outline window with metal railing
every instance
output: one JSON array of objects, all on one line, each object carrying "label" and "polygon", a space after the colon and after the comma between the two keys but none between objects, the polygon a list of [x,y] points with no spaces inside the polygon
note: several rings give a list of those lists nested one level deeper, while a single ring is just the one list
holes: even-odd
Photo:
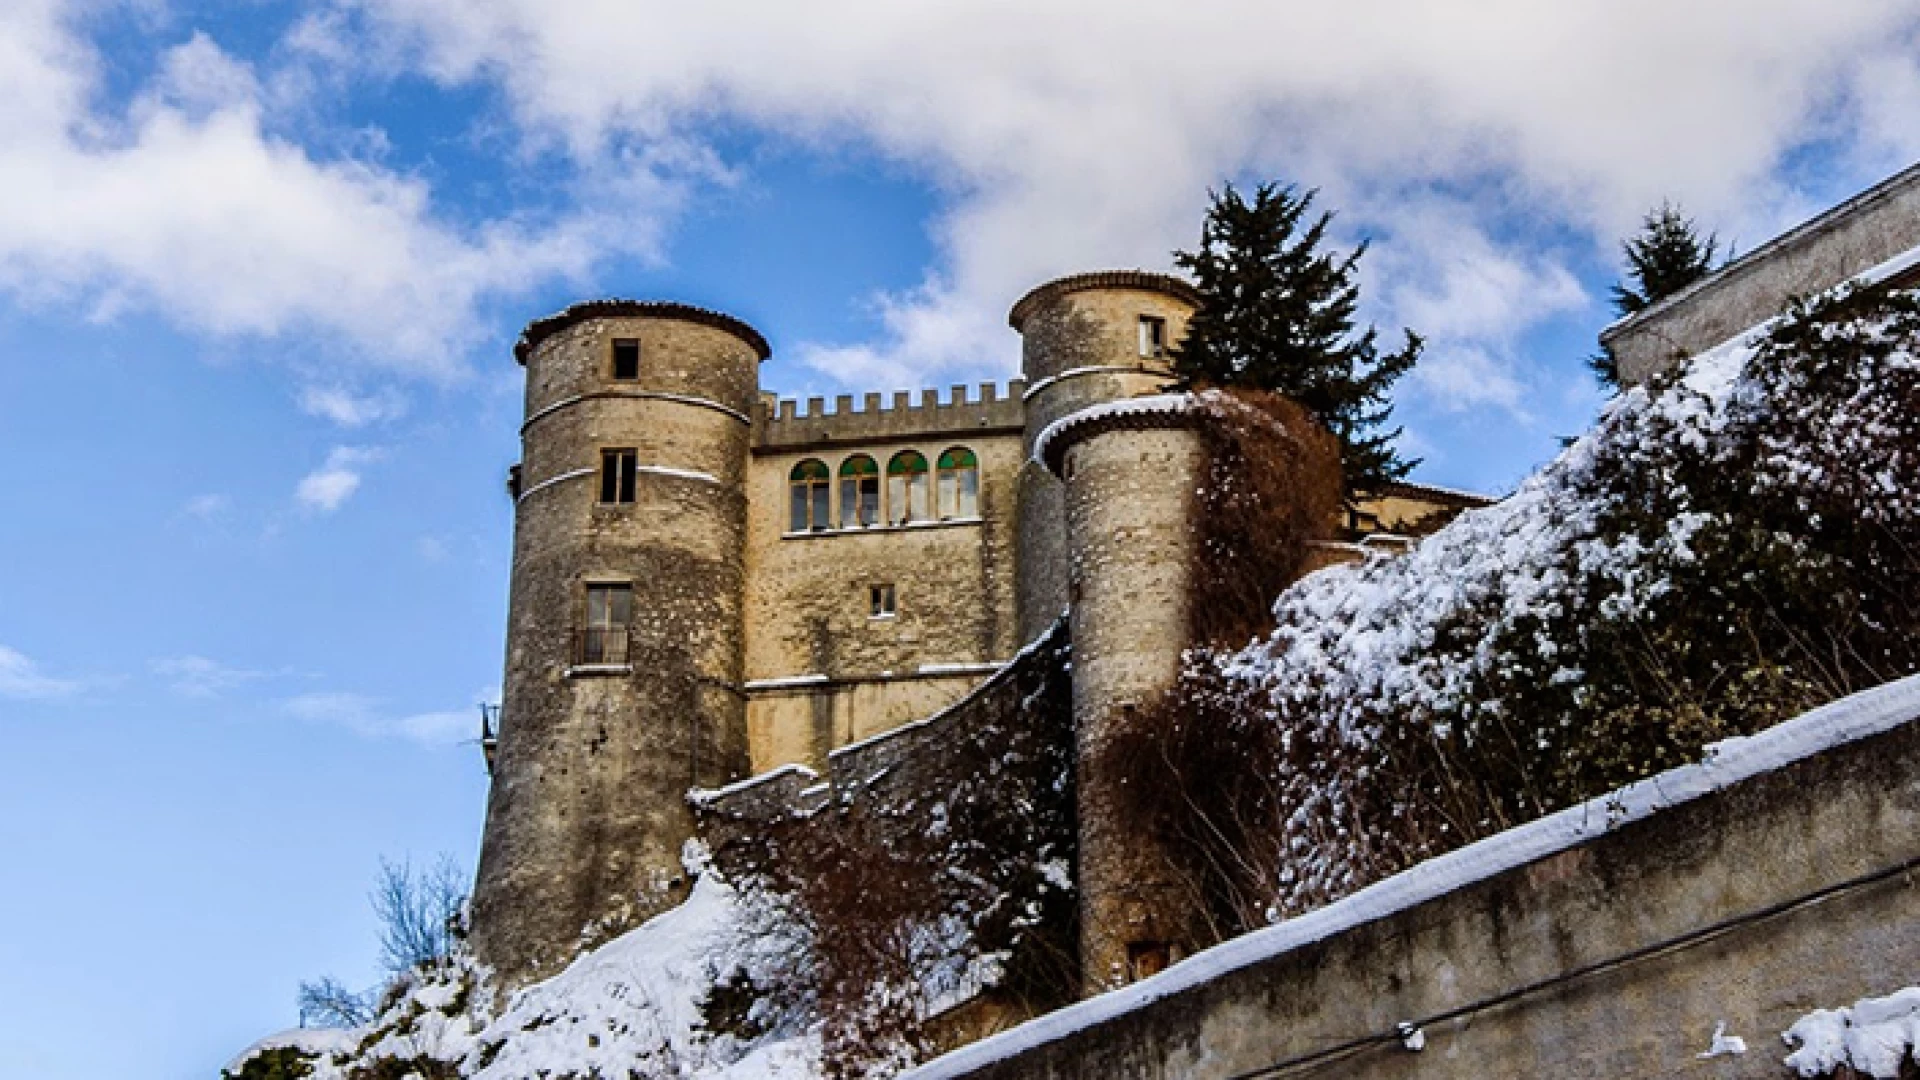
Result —
[{"label": "window with metal railing", "polygon": [[585,621],[576,640],[575,663],[584,666],[627,665],[630,661],[630,635],[633,607],[633,591],[631,583],[593,583],[586,586]]}]

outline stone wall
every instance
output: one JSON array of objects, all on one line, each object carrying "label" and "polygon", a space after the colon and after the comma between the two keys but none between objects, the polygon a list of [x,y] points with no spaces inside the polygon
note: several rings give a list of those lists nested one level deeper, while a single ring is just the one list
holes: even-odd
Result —
[{"label": "stone wall", "polygon": [[[919,417],[928,430],[904,429],[878,442],[870,430],[856,439],[843,427],[815,430],[813,442],[791,440],[757,448],[747,474],[746,685],[754,772],[797,761],[822,766],[826,751],[912,719],[928,716],[958,699],[1020,647],[1013,624],[1015,487],[1021,444],[1016,428],[942,426],[924,409],[849,414],[872,426],[888,418]],[[977,517],[795,534],[789,531],[789,475],[799,462],[817,458],[835,472],[851,453],[870,455],[883,470],[896,452],[915,449],[935,468],[942,453],[952,447],[971,449],[980,465]],[[869,588],[893,585],[895,613],[875,618],[870,607]],[[1018,401],[997,406],[1018,413]]]},{"label": "stone wall", "polygon": [[[1066,626],[1063,620],[964,698],[938,714],[832,752],[823,774],[805,766],[789,766],[718,791],[696,792],[691,800],[715,863],[734,881],[756,880],[805,904],[810,884],[843,895],[848,864],[907,864],[908,880],[890,882],[885,895],[858,894],[858,907],[903,912],[920,928],[938,925],[947,939],[956,918],[968,928],[970,955],[1005,951],[1001,983],[993,989],[950,985],[918,1020],[923,1038],[939,1046],[957,1046],[1071,1000],[1078,986],[1072,966],[1075,910],[1066,880],[1073,858],[1070,684]],[[868,928],[836,925],[832,907],[809,915],[824,950],[852,932],[855,953],[872,948]],[[854,989],[884,981],[901,982],[902,971],[873,970]],[[822,987],[823,1009],[844,998]],[[925,989],[915,976],[904,983]]]},{"label": "stone wall", "polygon": [[1792,298],[1825,290],[1920,246],[1920,166],[1914,166],[1757,248],[1684,291],[1609,327],[1600,336],[1601,344],[1613,352],[1622,381],[1637,384],[1780,313]]},{"label": "stone wall", "polygon": [[[724,317],[677,306],[616,303],[575,310],[547,323],[521,354],[527,373],[521,488],[518,492],[501,728],[473,906],[475,948],[509,988],[556,971],[581,945],[603,940],[678,902],[686,891],[679,850],[694,826],[680,795],[690,786],[722,784],[745,774],[748,765],[742,677],[745,473],[761,346],[754,333]],[[586,665],[579,648],[588,585],[629,585],[636,596],[626,647]],[[601,451],[635,449],[639,465],[633,502],[600,502]],[[613,377],[613,341],[638,341],[640,367],[634,379]]]},{"label": "stone wall", "polygon": [[[924,1066],[910,1080],[1046,1078],[1086,1080],[1336,1075],[1345,1078],[1721,1077],[1786,1078],[1780,1034],[1801,1015],[1912,985],[1920,961],[1920,676],[1851,698],[1752,738],[1727,744],[1711,763],[1677,770],[1421,865],[1338,904],[1199,954],[1156,978],[1041,1019]],[[1746,1054],[1701,1058],[1721,1023],[1749,1046]],[[1418,1051],[1405,1043],[1402,1023],[1419,1029]]]},{"label": "stone wall", "polygon": [[1035,439],[1052,422],[1091,405],[1159,392],[1172,381],[1166,355],[1143,355],[1138,331],[1142,315],[1163,319],[1169,346],[1183,339],[1195,303],[1190,286],[1173,277],[1129,271],[1113,271],[1064,278],[1038,286],[1013,306],[1008,322],[1022,335],[1022,369],[1027,381],[1024,416],[1026,456],[1019,465],[1018,532],[1020,579],[1017,600],[1017,621],[1021,638],[1032,638],[1069,607],[1063,490],[1056,476],[1030,457]]}]

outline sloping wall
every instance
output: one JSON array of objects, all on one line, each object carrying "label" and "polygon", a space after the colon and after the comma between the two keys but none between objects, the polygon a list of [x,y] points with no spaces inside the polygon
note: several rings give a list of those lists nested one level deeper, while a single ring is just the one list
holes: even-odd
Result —
[{"label": "sloping wall", "polygon": [[1622,380],[1635,385],[1781,312],[1791,298],[1817,293],[1870,270],[1920,246],[1920,165],[1913,166],[1764,244],[1679,293],[1607,328],[1599,335],[1602,345],[1613,351]]},{"label": "sloping wall", "polygon": [[[1804,1013],[1920,982],[1920,728],[1920,676],[1838,702],[1757,737],[1724,744],[1709,763],[1682,768],[1421,865],[1329,908],[1209,950],[1153,978],[954,1052],[908,1075],[914,1080],[1044,1078],[1090,1080],[1338,1075],[1344,1078],[1785,1077],[1779,1034]],[[1702,1059],[1718,1023],[1748,1042],[1746,1054]],[[1424,1048],[1407,1049],[1396,1025],[1419,1026]]]}]

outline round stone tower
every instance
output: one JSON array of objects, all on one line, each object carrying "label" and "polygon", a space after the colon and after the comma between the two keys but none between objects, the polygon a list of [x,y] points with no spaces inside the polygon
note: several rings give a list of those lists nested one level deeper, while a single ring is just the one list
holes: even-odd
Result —
[{"label": "round stone tower", "polygon": [[1163,274],[1127,270],[1086,273],[1057,279],[1032,289],[1010,309],[1009,324],[1022,335],[1027,456],[1018,478],[1017,617],[1020,641],[1032,641],[1068,608],[1064,505],[1060,480],[1031,458],[1036,438],[1054,421],[1094,404],[1156,393],[1170,382],[1169,349],[1183,337],[1189,317],[1198,306],[1198,295],[1187,281]]},{"label": "round stone tower", "polygon": [[1200,430],[1205,417],[1187,395],[1160,395],[1134,399],[1074,415],[1052,429],[1037,449],[1046,467],[1062,481],[1073,663],[1072,679],[1079,848],[1080,942],[1083,991],[1089,996],[1155,973],[1188,952],[1197,938],[1191,896],[1180,884],[1177,853],[1158,850],[1150,831],[1136,826],[1117,738],[1177,682],[1189,637],[1199,549],[1196,490],[1209,477],[1209,448]]},{"label": "round stone tower", "polygon": [[681,849],[694,830],[685,795],[689,787],[725,785],[747,771],[746,730],[742,689],[745,516],[751,411],[768,345],[750,326],[725,315],[674,303],[605,301],[583,304],[529,326],[515,350],[527,373],[522,457],[512,482],[516,508],[507,651],[499,740],[472,911],[474,947],[508,990],[555,972],[580,949],[618,933],[685,897]]}]

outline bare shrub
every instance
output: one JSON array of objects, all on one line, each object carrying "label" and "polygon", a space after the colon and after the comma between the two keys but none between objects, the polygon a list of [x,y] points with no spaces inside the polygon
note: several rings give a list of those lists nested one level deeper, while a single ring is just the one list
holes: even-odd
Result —
[{"label": "bare shrub", "polygon": [[409,858],[397,864],[381,859],[380,874],[370,899],[381,926],[381,958],[383,966],[395,977],[423,968],[432,969],[441,966],[452,954],[461,935],[468,877],[449,856],[443,855],[430,867],[416,872]]},{"label": "bare shrub", "polygon": [[1071,715],[1065,648],[1057,638],[1026,656],[964,712],[907,737],[919,739],[910,753],[874,775],[836,786],[833,802],[811,815],[791,817],[756,830],[751,844],[730,845],[715,853],[729,877],[784,905],[806,925],[813,944],[815,988],[829,1075],[848,1078],[888,1074],[939,1049],[929,1023],[937,1001],[984,989],[1017,1009],[1036,1015],[1072,1001],[1077,991],[1075,903],[1068,881],[1074,857]]}]

